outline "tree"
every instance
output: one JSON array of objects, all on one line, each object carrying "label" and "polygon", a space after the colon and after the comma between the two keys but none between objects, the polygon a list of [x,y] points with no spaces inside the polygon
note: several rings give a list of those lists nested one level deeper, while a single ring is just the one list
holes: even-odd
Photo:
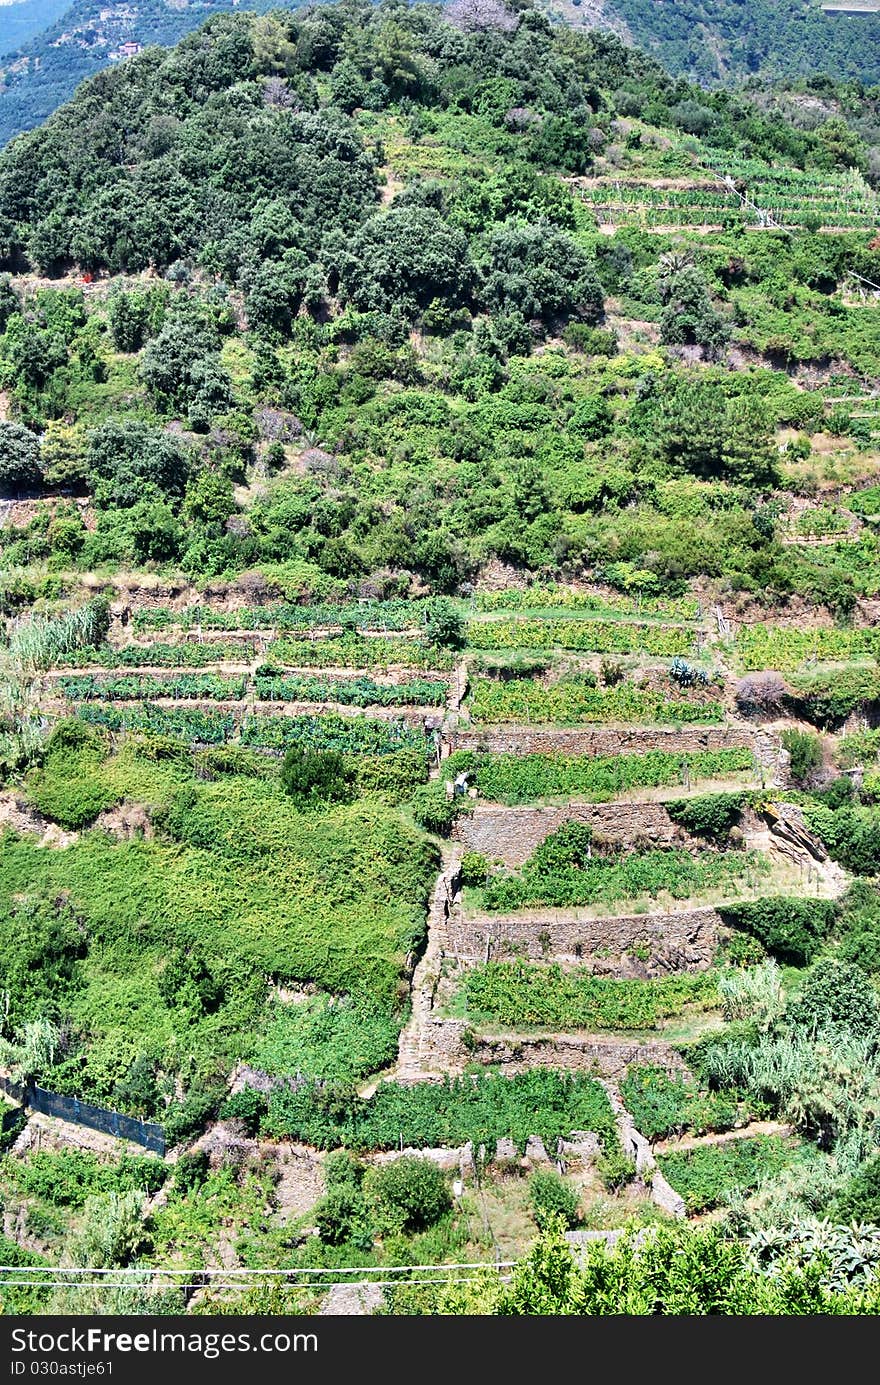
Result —
[{"label": "tree", "polygon": [[0,494],[8,496],[36,488],[42,483],[43,475],[41,466],[39,441],[30,431],[19,424],[2,421],[0,425]]},{"label": "tree", "polygon": [[119,352],[134,353],[141,349],[146,339],[160,328],[167,298],[167,286],[147,292],[117,289],[108,298],[108,315],[111,334],[114,345]]},{"label": "tree", "polygon": [[307,256],[299,249],[287,249],[279,260],[267,261],[242,273],[240,282],[245,294],[245,306],[250,327],[285,336],[290,334],[292,324],[302,302],[309,264]]},{"label": "tree", "polygon": [[236,509],[232,481],[217,471],[202,470],[190,481],[184,501],[183,511],[185,517],[203,526],[221,528]]},{"label": "tree", "polygon": [[499,228],[489,239],[483,264],[484,282],[481,296],[493,314],[518,313],[525,321],[536,319],[545,326],[574,317],[586,320],[598,320],[603,308],[603,297],[592,259],[564,230],[546,224],[530,225],[512,223]]},{"label": "tree", "polygon": [[0,332],[4,329],[10,317],[20,309],[19,299],[14,289],[9,275],[0,275]]},{"label": "tree", "polygon": [[406,207],[370,217],[352,238],[349,249],[343,248],[338,256],[340,291],[344,299],[363,311],[398,312],[411,319],[435,300],[456,307],[468,302],[472,293],[474,274],[466,239],[461,230],[451,225],[434,209],[423,207]]},{"label": "tree", "polygon": [[694,264],[686,264],[676,271],[661,273],[658,286],[663,307],[660,322],[662,342],[673,345],[695,344],[704,347],[712,356],[717,354],[729,339],[729,329],[724,319],[713,305],[705,276]]},{"label": "tree", "polygon": [[229,377],[220,363],[215,336],[204,324],[188,319],[167,321],[161,332],[146,346],[141,365],[141,377],[146,387],[162,408],[171,411],[197,407],[210,417],[229,408],[232,401]]},{"label": "tree", "polygon": [[435,598],[425,604],[425,634],[430,643],[438,646],[459,649],[463,644],[465,632],[465,622],[462,613],[449,599]]},{"label": "tree", "polygon": [[87,474],[93,483],[96,500],[103,506],[121,508],[135,506],[145,500],[145,491],[175,496],[183,493],[189,468],[189,459],[179,443],[169,436],[139,420],[117,421],[110,419],[89,435],[86,453]]},{"label": "tree", "polygon": [[387,1231],[418,1232],[433,1225],[449,1210],[452,1201],[447,1183],[441,1171],[425,1157],[405,1156],[385,1165],[370,1169],[364,1179],[365,1194],[374,1207],[379,1220]]},{"label": "tree", "polygon": [[769,416],[760,402],[747,396],[727,398],[723,386],[713,380],[690,377],[678,381],[660,396],[658,409],[651,413],[651,433],[665,460],[703,478],[726,477],[752,487],[773,484],[777,474],[778,454],[772,434]]}]

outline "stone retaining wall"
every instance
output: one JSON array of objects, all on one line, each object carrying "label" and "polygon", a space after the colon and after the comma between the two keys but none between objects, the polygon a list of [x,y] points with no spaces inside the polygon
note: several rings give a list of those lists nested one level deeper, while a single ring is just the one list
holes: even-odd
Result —
[{"label": "stone retaining wall", "polygon": [[466,727],[453,730],[449,738],[453,749],[525,755],[532,753],[588,754],[596,757],[626,754],[643,754],[651,750],[685,753],[743,748],[754,749],[755,739],[752,729],[745,726],[624,728],[564,728],[544,726],[501,726],[497,727]]},{"label": "stone retaining wall", "polygon": [[661,844],[693,845],[694,839],[671,819],[662,803],[628,803],[574,804],[542,807],[507,807],[478,803],[473,812],[457,819],[453,835],[465,850],[483,854],[491,861],[499,859],[508,867],[517,867],[523,864],[546,837],[568,821],[588,822],[597,836],[630,846],[641,838]]},{"label": "stone retaining wall", "polygon": [[551,1067],[567,1071],[588,1073],[610,1080],[621,1080],[630,1065],[652,1065],[688,1076],[686,1065],[676,1050],[662,1040],[625,1039],[616,1036],[569,1034],[521,1036],[504,1034],[478,1036],[465,1043],[466,1022],[459,1020],[435,1020],[426,1024],[421,1031],[421,1051],[425,1068],[437,1074],[458,1074],[466,1065],[475,1063],[498,1068],[509,1075],[537,1067]]},{"label": "stone retaining wall", "polygon": [[587,965],[598,975],[649,977],[673,972],[705,970],[712,962],[723,926],[721,918],[712,906],[662,914],[638,914],[619,917],[590,917],[578,910],[538,909],[508,914],[454,912],[448,922],[448,951],[464,962],[476,963],[513,957]]}]

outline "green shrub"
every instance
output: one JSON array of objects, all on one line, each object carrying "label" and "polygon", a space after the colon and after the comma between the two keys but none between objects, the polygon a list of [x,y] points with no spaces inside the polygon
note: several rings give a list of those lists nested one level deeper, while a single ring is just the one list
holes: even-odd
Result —
[{"label": "green shrub", "polygon": [[352,1185],[343,1185],[328,1190],[315,1209],[315,1221],[322,1243],[335,1246],[351,1243],[364,1250],[372,1249],[373,1233],[366,1201],[362,1192]]},{"label": "green shrub", "polygon": [[687,1131],[697,1134],[728,1130],[734,1126],[738,1113],[737,1102],[727,1094],[707,1092],[677,1074],[673,1075],[660,1068],[631,1065],[621,1085],[621,1096],[639,1131],[650,1141]]},{"label": "green shrub", "polygon": [[635,1178],[636,1170],[634,1162],[620,1148],[616,1147],[606,1150],[596,1162],[596,1169],[607,1190],[614,1193],[618,1192]]},{"label": "green shrub", "polygon": [[822,744],[820,739],[815,733],[805,732],[793,728],[782,731],[780,738],[783,746],[790,756],[790,768],[791,776],[797,784],[804,784],[809,777],[822,763]]},{"label": "green shrub", "polygon": [[236,1119],[242,1122],[250,1136],[256,1136],[259,1132],[261,1120],[268,1110],[268,1102],[266,1096],[252,1088],[243,1088],[228,1099],[220,1109],[219,1115],[222,1120]]},{"label": "green shrub", "polygon": [[299,746],[293,746],[286,752],[281,771],[281,782],[284,790],[299,808],[310,808],[321,804],[346,801],[351,795],[354,776],[341,753],[328,751],[312,751]]},{"label": "green shrub", "polygon": [[757,1136],[658,1155],[658,1163],[662,1172],[672,1186],[684,1199],[688,1213],[692,1215],[708,1211],[722,1203],[726,1195],[737,1189],[747,1193],[756,1189],[766,1180],[779,1174],[796,1157],[796,1147],[777,1136]]},{"label": "green shrub", "polygon": [[880,1038],[880,1002],[875,988],[858,966],[832,958],[824,958],[815,964],[805,978],[800,991],[786,1006],[785,1016],[789,1025],[813,1035],[827,1029],[845,1031],[851,1036],[875,1040]]},{"label": "green shrub", "polygon": [[688,799],[672,800],[665,805],[671,819],[694,835],[704,837],[717,843],[727,838],[731,829],[739,819],[745,800],[743,794],[713,794]]},{"label": "green shrub", "polygon": [[804,966],[809,964],[832,929],[836,915],[834,901],[791,897],[771,897],[725,907],[720,910],[724,922],[753,936],[772,956],[789,965]]},{"label": "green shrub", "polygon": [[831,1203],[827,1213],[833,1220],[848,1223],[861,1223],[880,1224],[880,1153],[865,1162],[847,1182]]},{"label": "green shrub", "polygon": [[384,1228],[390,1231],[414,1232],[421,1231],[435,1224],[452,1206],[450,1191],[443,1173],[429,1160],[415,1156],[404,1156],[388,1164],[369,1169],[364,1181],[366,1194]]},{"label": "green shrub", "polygon": [[448,836],[455,822],[462,812],[471,811],[471,804],[463,795],[447,797],[445,787],[442,783],[431,783],[418,788],[411,799],[413,814],[416,821],[424,830],[439,836]]},{"label": "green shrub", "polygon": [[174,1168],[173,1182],[175,1191],[182,1195],[189,1194],[200,1188],[207,1178],[209,1173],[209,1161],[207,1153],[203,1151],[192,1153],[184,1153],[180,1155]]},{"label": "green shrub", "polygon": [[560,1216],[567,1227],[575,1227],[581,1219],[579,1208],[579,1197],[574,1187],[553,1170],[535,1170],[529,1178],[529,1199],[532,1212],[539,1227],[546,1225],[550,1218]]},{"label": "green shrub", "polygon": [[480,853],[474,851],[464,852],[461,861],[461,878],[463,885],[471,887],[478,887],[484,884],[489,872],[489,863],[487,858]]}]

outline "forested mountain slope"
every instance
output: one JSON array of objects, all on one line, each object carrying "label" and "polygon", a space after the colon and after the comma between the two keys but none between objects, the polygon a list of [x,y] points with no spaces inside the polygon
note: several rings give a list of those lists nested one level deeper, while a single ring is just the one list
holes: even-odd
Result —
[{"label": "forested mountain slope", "polygon": [[13,50],[43,30],[50,24],[67,8],[66,0],[13,0],[0,6],[0,56]]},{"label": "forested mountain slope", "polygon": [[[874,86],[880,81],[880,14],[826,14],[814,0],[677,0],[673,5],[640,0],[552,0],[545,6],[554,19],[573,25],[610,29],[657,56],[671,73],[684,75],[705,85],[743,81],[749,77],[790,80],[817,74]],[[78,82],[125,54],[124,43],[171,45],[212,14],[240,7],[229,0],[130,0],[109,5],[103,0],[79,0],[61,12],[58,4],[48,11],[37,34],[28,12],[50,0],[29,0],[29,4],[0,9],[0,56],[11,54],[0,65],[0,147],[21,130],[34,127],[71,95]],[[464,22],[493,8],[486,0],[449,0],[453,19],[459,14]],[[247,0],[243,7],[260,14],[272,9],[269,0]]]},{"label": "forested mountain slope", "polygon": [[[652,0],[607,0],[604,13],[625,23],[633,41],[657,56],[669,70],[708,83],[756,76],[789,78],[821,72],[838,80],[854,79],[871,86],[880,82],[880,12],[871,9],[860,13],[826,13],[816,0],[677,0],[673,3],[656,3]],[[578,5],[565,5],[570,22],[577,23]]]},{"label": "forested mountain slope", "polygon": [[[35,127],[72,94],[78,84],[112,62],[124,60],[127,53],[152,44],[170,46],[213,14],[237,8],[232,0],[119,0],[76,0],[72,5],[44,0],[29,0],[28,4],[0,7],[0,147],[20,131]],[[246,8],[261,14],[272,7],[268,0],[254,0]],[[31,11],[41,15],[35,23]]]}]

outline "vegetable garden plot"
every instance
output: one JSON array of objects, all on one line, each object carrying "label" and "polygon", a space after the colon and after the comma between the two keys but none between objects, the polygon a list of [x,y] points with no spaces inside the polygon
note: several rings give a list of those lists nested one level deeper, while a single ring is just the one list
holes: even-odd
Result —
[{"label": "vegetable garden plot", "polygon": [[219,701],[240,700],[245,696],[247,681],[245,677],[226,678],[213,674],[186,674],[165,678],[137,675],[125,675],[115,678],[104,678],[89,674],[67,676],[58,680],[57,686],[70,701],[147,701],[158,698],[181,699],[211,699]]},{"label": "vegetable garden plot", "polygon": [[508,912],[536,906],[563,907],[595,905],[610,906],[629,899],[656,898],[665,894],[677,900],[698,898],[706,891],[748,889],[772,868],[766,858],[756,852],[703,850],[697,857],[675,848],[593,859],[583,865],[550,865],[543,857],[537,858],[541,847],[517,875],[491,877],[483,893],[483,907],[490,912]]},{"label": "vegetable garden plot", "polygon": [[654,980],[620,979],[597,976],[582,967],[567,972],[557,965],[499,961],[469,969],[453,1007],[474,1023],[589,1031],[641,1031],[659,1028],[664,1020],[694,1009],[712,1009],[720,1003],[715,972],[689,973]]},{"label": "vegetable garden plot", "polygon": [[491,1074],[408,1086],[382,1082],[372,1098],[344,1097],[330,1104],[320,1101],[311,1087],[273,1092],[266,1126],[273,1134],[304,1141],[323,1149],[344,1146],[357,1152],[397,1148],[402,1144],[413,1147],[458,1147],[470,1140],[476,1150],[484,1144],[488,1158],[493,1156],[498,1139],[511,1138],[522,1151],[530,1135],[537,1135],[549,1150],[574,1129],[595,1131],[607,1149],[619,1148],[611,1107],[604,1089],[591,1077],[563,1074],[550,1069],[538,1068],[511,1078]]},{"label": "vegetable garden plot", "polygon": [[235,741],[253,748],[283,750],[295,745],[322,751],[335,751],[352,754],[380,755],[408,749],[421,749],[427,754],[433,747],[422,729],[394,720],[373,720],[360,716],[281,716],[250,714],[240,719],[231,713],[163,707],[144,702],[139,708],[124,708],[87,704],[76,708],[76,713],[83,721],[114,731],[146,732],[170,736],[190,743],[211,745]]},{"label": "vegetable garden plot", "polygon": [[451,650],[438,648],[416,640],[357,636],[310,640],[305,638],[297,639],[288,635],[272,642],[265,651],[265,658],[272,663],[292,668],[346,668],[386,670],[392,668],[415,668],[426,672],[446,670],[453,667],[455,656]]},{"label": "vegetable garden plot", "polygon": [[284,674],[265,668],[256,672],[255,683],[256,696],[261,700],[292,702],[325,702],[362,707],[377,706],[441,706],[448,695],[448,683],[442,680],[414,679],[399,683],[379,683],[369,677],[351,678],[325,678]]},{"label": "vegetable garden plot", "polygon": [[631,597],[584,592],[555,583],[536,583],[524,588],[507,588],[476,593],[475,604],[478,610],[485,612],[510,612],[557,608],[605,613],[638,619],[655,616],[671,623],[678,621],[696,621],[701,615],[701,604],[694,598]]},{"label": "vegetable garden plot", "polygon": [[178,644],[157,642],[150,644],[133,644],[119,647],[105,646],[77,651],[58,661],[58,667],[147,668],[202,668],[220,663],[246,664],[254,658],[254,643],[185,642]]},{"label": "vegetable garden plot", "polygon": [[427,607],[425,601],[400,600],[340,603],[324,602],[307,605],[279,604],[254,607],[247,606],[223,610],[206,606],[197,606],[175,609],[168,607],[142,607],[134,613],[132,623],[135,630],[160,630],[175,627],[185,630],[200,628],[208,630],[305,630],[331,627],[392,632],[416,628],[424,624]]},{"label": "vegetable garden plot", "polygon": [[683,1151],[672,1151],[659,1155],[658,1162],[662,1172],[673,1187],[684,1199],[688,1213],[692,1215],[708,1211],[722,1203],[728,1193],[738,1190],[744,1193],[752,1192],[780,1173],[797,1159],[801,1147],[797,1143],[774,1136],[758,1136],[699,1146]]}]

